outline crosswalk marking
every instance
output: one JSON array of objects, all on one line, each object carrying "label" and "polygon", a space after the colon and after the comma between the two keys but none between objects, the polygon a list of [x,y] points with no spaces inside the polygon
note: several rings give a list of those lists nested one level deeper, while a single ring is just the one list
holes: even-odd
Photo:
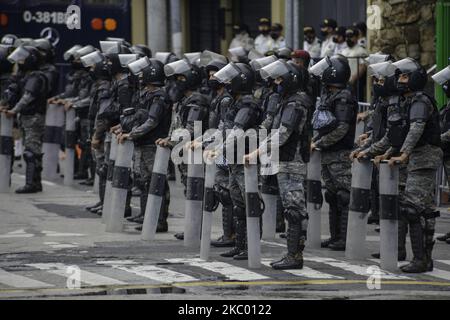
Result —
[{"label": "crosswalk marking", "polygon": [[230,264],[222,262],[215,261],[207,262],[198,258],[186,259],[181,258],[179,259],[165,259],[171,263],[183,263],[187,264],[191,266],[202,268],[226,276],[229,280],[244,281],[258,280],[269,279],[269,277],[265,276],[243,268],[234,266]]},{"label": "crosswalk marking", "polygon": [[[80,270],[80,281],[87,284],[92,285],[122,285],[127,283],[115,279],[104,276],[84,270]],[[71,274],[67,272],[69,266],[65,265],[61,263],[37,263],[35,264],[27,264],[27,265],[38,269],[43,270],[56,275],[68,278]]]},{"label": "crosswalk marking", "polygon": [[[302,277],[316,279],[343,279],[343,277],[333,275],[321,272],[317,270],[315,270],[306,266],[303,266],[303,269],[295,270],[296,269],[290,270],[284,270],[284,272],[297,276]],[[273,261],[270,259],[262,259],[262,264],[271,267],[270,264]]]},{"label": "crosswalk marking", "polygon": [[[434,277],[447,280],[450,280],[450,272],[443,270],[435,268],[433,268],[433,271],[429,272],[422,273],[418,273],[421,275],[425,275]],[[399,268],[408,264],[409,262],[404,261],[402,262],[398,262],[398,266]],[[381,261],[378,259],[370,259],[370,260],[378,263]],[[445,262],[442,261],[448,261],[448,264],[450,264],[450,260],[437,260],[437,261],[445,263]]]},{"label": "crosswalk marking", "polygon": [[118,264],[116,265],[112,264],[111,267],[123,271],[137,275],[141,277],[147,278],[155,281],[159,283],[189,282],[198,281],[198,279],[188,275],[167,269],[162,268],[152,265],[138,265],[138,266],[123,264]]},{"label": "crosswalk marking", "polygon": [[[330,258],[324,258],[312,256],[309,256],[304,258],[306,261],[310,261],[320,263],[326,264],[361,276],[367,276],[365,277],[372,275],[368,271],[368,266],[356,264],[352,264],[334,259]],[[379,270],[381,271],[381,275],[380,275],[382,279],[410,279],[409,277],[398,275],[393,274],[383,270]]]},{"label": "crosswalk marking", "polygon": [[436,260],[437,262],[442,263],[448,265],[450,265],[450,260]]},{"label": "crosswalk marking", "polygon": [[53,285],[36,280],[26,277],[0,269],[0,283],[11,287],[20,288],[38,288],[53,287]]}]

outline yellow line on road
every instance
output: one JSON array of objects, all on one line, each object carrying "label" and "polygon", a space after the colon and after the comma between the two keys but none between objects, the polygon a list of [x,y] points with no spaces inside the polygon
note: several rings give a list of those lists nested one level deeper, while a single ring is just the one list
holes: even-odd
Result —
[{"label": "yellow line on road", "polygon": [[[187,282],[167,284],[137,285],[119,285],[97,286],[84,286],[79,289],[74,289],[70,290],[75,293],[80,290],[120,290],[143,289],[172,288],[171,287],[203,287],[250,286],[270,286],[283,285],[287,286],[298,285],[319,285],[366,284],[367,280],[309,280],[287,281],[267,280],[269,281],[253,281],[249,282],[243,281],[205,281]],[[450,287],[450,282],[425,281],[405,280],[380,280],[381,285],[410,285]],[[24,289],[0,289],[0,293],[35,292],[42,292],[40,293],[68,290],[67,288],[36,288]]]}]

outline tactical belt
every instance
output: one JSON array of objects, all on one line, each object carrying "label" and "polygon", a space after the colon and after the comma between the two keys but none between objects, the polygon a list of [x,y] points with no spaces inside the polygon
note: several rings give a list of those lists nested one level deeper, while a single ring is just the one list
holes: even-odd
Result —
[{"label": "tactical belt", "polygon": [[367,213],[369,212],[371,207],[370,202],[370,190],[358,188],[351,188],[351,200],[349,208],[352,211]]},{"label": "tactical belt", "polygon": [[277,195],[279,194],[279,190],[278,190],[277,186],[273,186],[268,184],[263,183],[261,186],[261,193],[273,195]]},{"label": "tactical belt", "polygon": [[70,149],[74,149],[76,144],[77,140],[76,132],[74,131],[66,131],[65,146],[65,147]]},{"label": "tactical belt", "polygon": [[399,204],[398,199],[398,195],[380,195],[380,219],[387,220],[398,220]]},{"label": "tactical belt", "polygon": [[14,146],[14,142],[12,137],[6,136],[0,136],[0,155],[5,155],[10,156],[13,154]]},{"label": "tactical belt", "polygon": [[149,194],[162,197],[163,196],[164,196],[165,191],[166,179],[166,175],[157,173],[152,173],[151,178],[151,180],[149,188]]},{"label": "tactical belt", "polygon": [[257,192],[250,192],[245,194],[247,210],[247,216],[250,217],[261,217],[263,211],[261,207],[261,203],[259,195]]},{"label": "tactical belt", "polygon": [[112,187],[114,188],[123,189],[128,189],[130,185],[130,172],[131,172],[130,168],[126,167],[115,166],[114,171],[112,183]]},{"label": "tactical belt", "polygon": [[322,194],[321,181],[315,180],[307,180],[307,202],[315,204],[322,204]]},{"label": "tactical belt", "polygon": [[62,127],[52,126],[46,126],[45,129],[43,141],[45,143],[56,144],[60,144],[62,139],[63,133],[63,129]]},{"label": "tactical belt", "polygon": [[186,196],[186,200],[198,201],[202,201],[203,199],[204,185],[204,180],[203,178],[193,177],[187,177],[187,185]]}]

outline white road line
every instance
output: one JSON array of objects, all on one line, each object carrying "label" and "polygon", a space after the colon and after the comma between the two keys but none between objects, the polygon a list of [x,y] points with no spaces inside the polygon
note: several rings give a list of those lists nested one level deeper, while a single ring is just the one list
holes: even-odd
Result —
[{"label": "white road line", "polygon": [[243,268],[237,267],[227,263],[219,262],[207,262],[198,258],[186,259],[181,258],[179,259],[165,259],[171,263],[183,263],[187,264],[191,266],[202,268],[206,270],[221,274],[225,276],[230,280],[243,281],[260,280],[265,279],[269,279],[269,277],[265,276]]},{"label": "white road line", "polygon": [[[366,265],[352,264],[334,259],[330,258],[325,258],[312,256],[308,256],[304,258],[306,261],[310,261],[320,263],[326,264],[358,275],[367,277],[371,275],[368,271],[368,268],[371,266]],[[380,269],[381,273],[380,277],[383,279],[412,279],[405,276],[393,274]]]},{"label": "white road line", "polygon": [[85,236],[85,234],[73,233],[65,233],[54,231],[42,231],[46,236],[51,237],[81,237]]},{"label": "white road line", "polygon": [[[80,277],[80,281],[87,284],[92,285],[121,285],[126,283],[118,280],[103,276],[98,274],[83,270],[79,270],[81,271]],[[72,275],[67,272],[69,266],[61,263],[38,263],[36,264],[26,264],[29,266],[55,274],[66,278]]]},{"label": "white road line", "polygon": [[103,265],[134,265],[138,264],[134,261],[132,260],[99,260],[95,263]]},{"label": "white road line", "polygon": [[[343,279],[343,277],[337,276],[331,274],[323,273],[319,271],[313,269],[303,265],[303,269],[295,270],[282,270],[285,272],[296,276],[315,279]],[[262,264],[271,267],[270,264],[273,261],[270,259],[262,259]]]},{"label": "white road line", "polygon": [[20,230],[13,231],[3,235],[0,235],[0,239],[5,238],[29,238],[34,236],[34,234],[30,234],[26,233],[24,229],[18,229]]},{"label": "white road line", "polygon": [[156,281],[156,282],[161,283],[187,282],[199,281],[198,279],[188,275],[167,269],[166,269],[151,265],[133,266],[126,265],[122,264],[123,265],[112,265],[113,268],[127,272]]},{"label": "white road line", "polygon": [[[435,268],[433,268],[433,271],[429,272],[421,273],[418,275],[425,275],[434,277],[446,280],[450,280],[450,272],[448,271],[443,270]],[[400,262],[398,262],[398,264],[399,268],[403,266],[408,264],[410,262],[404,261]],[[450,266],[450,260],[435,260],[437,261],[445,264],[449,264]],[[381,261],[378,259],[370,259],[370,260],[378,263]]]},{"label": "white road line", "polygon": [[53,287],[53,285],[39,281],[26,277],[0,269],[0,283],[4,284],[11,287],[20,288],[36,288]]}]

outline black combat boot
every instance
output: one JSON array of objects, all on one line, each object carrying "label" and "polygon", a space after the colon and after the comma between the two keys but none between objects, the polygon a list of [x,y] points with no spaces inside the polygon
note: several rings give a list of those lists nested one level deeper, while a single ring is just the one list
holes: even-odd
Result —
[{"label": "black combat boot", "polygon": [[37,193],[38,191],[34,182],[35,180],[36,163],[36,159],[34,154],[28,151],[24,152],[24,157],[26,164],[26,175],[25,186],[20,188],[15,191],[18,194],[26,194]]},{"label": "black combat boot", "polygon": [[284,210],[282,204],[281,198],[278,195],[277,199],[277,203],[276,210],[277,208],[276,225],[276,233],[282,233],[286,232],[286,225],[283,212]]},{"label": "black combat boot", "polygon": [[100,215],[102,214],[103,205],[104,201],[106,185],[106,177],[103,177],[105,178],[100,177],[99,186],[99,194],[100,200],[99,205],[95,207],[90,209],[89,211],[92,213]]},{"label": "black combat boot", "polygon": [[326,190],[325,194],[325,198],[329,205],[329,212],[328,214],[329,220],[330,238],[322,242],[321,245],[322,248],[328,248],[330,244],[338,240],[339,236],[339,232],[340,228],[339,224],[339,220],[338,213],[339,215],[337,204],[337,198],[336,194],[332,194]]},{"label": "black combat boot", "polygon": [[34,182],[36,189],[38,192],[42,192],[43,190],[42,183],[42,179],[41,175],[43,170],[42,163],[43,154],[38,154],[40,155],[36,155],[36,165],[34,177]]},{"label": "black combat boot", "polygon": [[241,219],[236,219],[236,229],[235,246],[231,250],[221,254],[222,257],[233,257],[237,256],[241,254],[244,256],[247,254],[246,247],[246,225],[245,220]]},{"label": "black combat boot", "polygon": [[211,241],[211,245],[215,247],[235,247],[235,230],[234,232],[235,227],[234,225],[233,210],[232,206],[222,206],[222,221],[224,234],[215,241]]},{"label": "black combat boot", "polygon": [[446,233],[445,235],[437,237],[436,239],[440,241],[445,242],[448,240],[450,240],[450,232]]},{"label": "black combat boot", "polygon": [[423,229],[419,221],[413,223],[409,223],[409,226],[411,245],[414,257],[412,261],[407,265],[400,268],[403,272],[408,273],[422,273],[427,271],[427,266],[425,253]]},{"label": "black combat boot", "polygon": [[330,249],[334,251],[345,251],[346,247],[346,239],[348,220],[348,210],[344,210],[341,212],[340,221],[340,237],[338,241],[332,243],[327,247]]},{"label": "black combat boot", "polygon": [[144,220],[146,208],[146,206],[148,198],[148,193],[146,192],[142,192],[140,198],[140,213],[138,216],[129,218],[128,217],[127,221],[135,223],[142,224]]},{"label": "black combat boot", "polygon": [[427,271],[429,272],[433,271],[434,267],[434,264],[432,258],[432,252],[435,242],[436,241],[431,241],[433,242],[426,243],[425,250],[426,261],[427,267]]},{"label": "black combat boot", "polygon": [[301,225],[297,224],[289,223],[288,225],[287,240],[287,245],[288,253],[286,257],[279,261],[271,264],[272,268],[276,270],[303,269],[303,252],[305,245],[304,237],[302,235]]},{"label": "black combat boot", "polygon": [[169,215],[170,197],[170,192],[168,183],[166,181],[165,192],[162,201],[160,213],[158,220],[156,233],[164,233],[168,232],[168,222],[167,220]]}]

